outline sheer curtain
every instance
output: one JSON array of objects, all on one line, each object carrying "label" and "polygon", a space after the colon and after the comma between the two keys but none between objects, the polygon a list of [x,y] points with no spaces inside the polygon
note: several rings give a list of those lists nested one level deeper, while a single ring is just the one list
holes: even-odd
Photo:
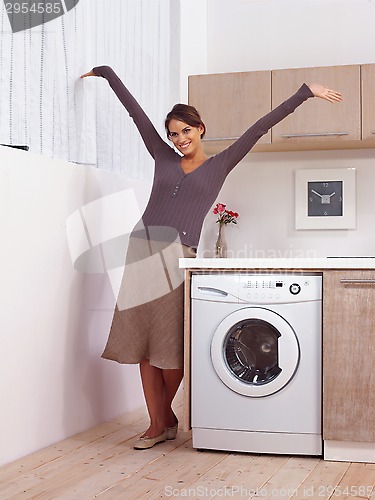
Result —
[{"label": "sheer curtain", "polygon": [[164,137],[163,120],[166,113],[175,101],[179,86],[177,71],[172,71],[176,61],[171,64],[171,27],[175,32],[178,15],[173,14],[178,0],[80,0],[76,7],[64,15],[41,26],[13,34],[3,4],[1,8],[0,28],[1,32],[0,57],[0,144],[28,145],[33,152],[74,162],[88,164],[135,179],[149,178],[152,171],[152,162],[140,139],[132,121],[105,81],[101,79],[78,79],[79,75],[98,65],[111,65],[148,114],[158,130]]}]

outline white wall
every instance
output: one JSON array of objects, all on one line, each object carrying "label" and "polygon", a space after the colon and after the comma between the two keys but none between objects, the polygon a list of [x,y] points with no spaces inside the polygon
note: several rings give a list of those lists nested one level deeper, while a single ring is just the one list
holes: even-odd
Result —
[{"label": "white wall", "polygon": [[230,0],[208,0],[207,18],[208,52],[208,73],[222,72],[264,70],[284,68],[371,63],[375,61],[375,40],[374,36],[375,14],[375,0]]},{"label": "white wall", "polygon": [[[126,197],[129,191],[136,193],[140,210],[148,197],[149,185],[129,182],[123,177],[95,169],[50,159],[27,152],[0,147],[0,219],[2,268],[0,294],[0,387],[1,401],[0,424],[0,465],[11,461],[140,406],[144,403],[137,366],[125,366],[100,358],[108,335],[115,298],[106,272],[84,273],[74,269],[70,253],[77,258],[80,247],[89,251],[98,247],[98,242],[108,239],[108,216],[100,203],[91,229],[89,214],[95,200],[116,200],[119,211],[113,203],[109,203],[114,211],[112,219],[117,215],[124,220],[121,193]],[[76,213],[82,214],[86,230],[67,233],[66,227]]]},{"label": "white wall", "polygon": [[[180,80],[181,102],[188,102],[188,76],[191,74],[203,74],[208,72],[208,59],[208,45],[207,28],[211,21],[208,19],[207,0],[180,0],[180,10],[179,14],[180,20],[180,28],[177,39],[172,39],[172,44],[179,51],[180,71]],[[176,58],[176,54],[171,53],[171,59]]]},{"label": "white wall", "polygon": [[[227,239],[232,250],[241,256],[271,256],[278,254],[285,256],[325,255],[375,255],[375,240],[369,227],[374,227],[375,211],[373,196],[375,184],[374,172],[374,149],[367,150],[284,153],[250,153],[231,174],[218,197],[218,201],[226,203],[229,208],[239,212],[241,217],[237,226],[227,228]],[[181,65],[187,67],[190,74],[205,73],[201,69],[206,65],[208,73],[263,70],[299,67],[375,63],[375,38],[373,32],[375,21],[375,0],[246,0],[207,0],[201,17],[199,9],[191,9],[182,21],[192,27],[195,19],[207,19],[207,53],[185,50]],[[357,226],[356,230],[326,231],[294,231],[294,170],[298,168],[332,168],[345,166],[355,167],[357,171]],[[199,251],[200,255],[208,255],[213,249],[216,228],[214,215],[208,214],[206,219]],[[199,36],[191,34],[191,39],[203,38],[201,22],[198,22]]]},{"label": "white wall", "polygon": [[[375,250],[375,178],[374,149],[362,150],[323,151],[277,153],[252,153],[233,170],[223,187],[217,201],[227,203],[229,209],[239,212],[240,217],[236,226],[232,224],[225,228],[229,256],[258,258],[271,257],[375,256]],[[356,208],[356,230],[295,230],[294,191],[294,173],[295,169],[314,168],[343,168],[356,166],[357,203]],[[213,256],[213,249],[217,231],[216,216],[211,213],[206,216],[199,249],[199,256]]]}]

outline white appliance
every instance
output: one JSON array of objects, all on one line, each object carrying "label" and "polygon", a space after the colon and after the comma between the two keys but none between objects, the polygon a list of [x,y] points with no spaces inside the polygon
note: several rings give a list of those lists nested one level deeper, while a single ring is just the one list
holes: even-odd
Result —
[{"label": "white appliance", "polygon": [[320,455],[322,451],[321,418],[321,325],[322,276],[314,274],[247,274],[231,272],[216,272],[208,274],[193,274],[191,296],[192,319],[191,358],[192,430],[193,446],[197,448],[262,453],[274,453]]}]

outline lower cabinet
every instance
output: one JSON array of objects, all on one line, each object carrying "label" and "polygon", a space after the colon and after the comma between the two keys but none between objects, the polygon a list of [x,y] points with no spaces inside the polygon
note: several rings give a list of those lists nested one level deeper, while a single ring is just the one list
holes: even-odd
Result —
[{"label": "lower cabinet", "polygon": [[334,441],[361,442],[375,442],[375,271],[341,271],[324,271],[323,312],[323,439]]}]

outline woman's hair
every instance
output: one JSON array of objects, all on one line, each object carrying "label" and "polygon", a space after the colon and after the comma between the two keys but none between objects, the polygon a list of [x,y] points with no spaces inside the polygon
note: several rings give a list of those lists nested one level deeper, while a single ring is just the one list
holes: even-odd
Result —
[{"label": "woman's hair", "polygon": [[204,129],[201,135],[201,139],[205,136],[206,129],[205,125],[200,116],[196,108],[192,106],[184,104],[175,104],[172,109],[167,115],[165,121],[165,130],[169,139],[170,134],[169,125],[171,120],[174,119],[186,123],[192,127],[196,127],[203,126]]}]

